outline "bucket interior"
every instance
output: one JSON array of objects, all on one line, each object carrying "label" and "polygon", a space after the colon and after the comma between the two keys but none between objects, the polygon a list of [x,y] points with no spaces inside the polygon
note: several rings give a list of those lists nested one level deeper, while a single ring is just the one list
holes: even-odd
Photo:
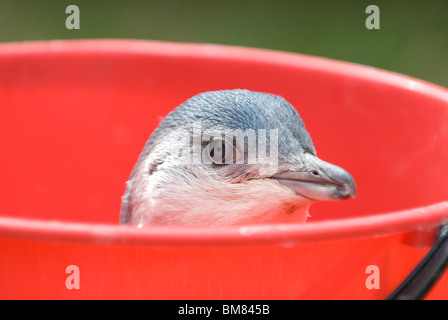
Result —
[{"label": "bucket interior", "polygon": [[430,205],[448,199],[448,94],[444,89],[410,78],[361,66],[319,58],[261,50],[204,45],[170,44],[136,41],[74,41],[13,44],[1,44],[0,49],[0,216],[76,222],[118,224],[121,198],[129,175],[148,137],[167,113],[192,96],[203,91],[242,88],[281,95],[298,109],[313,140],[320,158],[345,168],[354,176],[358,187],[357,199],[339,202],[317,203],[311,207],[309,223],[367,216]]}]

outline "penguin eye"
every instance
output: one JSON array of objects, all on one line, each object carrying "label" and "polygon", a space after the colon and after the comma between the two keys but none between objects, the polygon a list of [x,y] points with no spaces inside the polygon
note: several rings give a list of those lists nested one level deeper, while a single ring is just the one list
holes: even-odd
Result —
[{"label": "penguin eye", "polygon": [[210,162],[214,164],[230,164],[234,163],[234,159],[236,155],[236,151],[234,145],[228,141],[224,139],[220,138],[214,138],[206,147],[205,153],[209,158]]}]

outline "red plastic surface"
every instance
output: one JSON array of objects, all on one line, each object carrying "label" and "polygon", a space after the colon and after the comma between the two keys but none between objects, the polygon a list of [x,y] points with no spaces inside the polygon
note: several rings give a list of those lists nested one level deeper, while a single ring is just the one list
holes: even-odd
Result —
[{"label": "red plastic surface", "polygon": [[[424,255],[433,240],[435,227],[448,220],[448,90],[413,78],[362,66],[320,58],[265,50],[209,45],[183,44],[125,40],[92,40],[0,44],[0,258],[0,298],[261,298],[384,298],[400,283]],[[163,117],[176,106],[200,91],[243,88],[282,95],[298,109],[315,143],[319,156],[348,170],[358,183],[357,199],[336,203],[320,203],[311,207],[311,219],[306,224],[232,228],[137,228],[118,225],[120,202],[126,180],[147,138]],[[75,264],[80,268],[80,289],[67,290],[65,267]],[[366,268],[376,264],[381,272],[381,289],[366,289]],[[448,278],[446,274],[429,298],[448,298]]]}]

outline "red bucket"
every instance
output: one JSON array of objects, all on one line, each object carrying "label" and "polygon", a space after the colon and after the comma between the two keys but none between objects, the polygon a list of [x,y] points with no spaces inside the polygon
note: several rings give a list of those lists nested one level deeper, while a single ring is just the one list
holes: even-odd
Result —
[{"label": "red bucket", "polygon": [[[408,77],[364,66],[295,54],[255,49],[199,44],[185,44],[124,40],[92,40],[0,44],[0,258],[0,298],[135,298],[160,299],[384,299],[401,283],[426,254],[435,240],[437,227],[448,222],[448,90]],[[147,227],[119,226],[120,201],[131,170],[148,136],[169,111],[195,94],[205,91],[242,88],[281,95],[298,109],[315,143],[319,156],[348,170],[358,183],[357,199],[335,203],[318,203],[311,207],[311,217],[306,224],[252,226],[217,228]],[[427,298],[448,298],[448,277],[446,273],[437,283]]]}]

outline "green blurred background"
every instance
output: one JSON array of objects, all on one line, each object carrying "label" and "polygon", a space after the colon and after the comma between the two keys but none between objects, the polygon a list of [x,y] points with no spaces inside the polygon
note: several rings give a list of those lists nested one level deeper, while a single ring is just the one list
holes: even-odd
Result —
[{"label": "green blurred background", "polygon": [[[357,0],[319,1],[252,0],[242,1],[229,0],[221,1],[166,0],[154,1],[46,0],[41,1],[19,0],[0,0],[0,42],[55,39],[104,38],[125,38],[225,44],[274,49],[309,54],[353,62],[399,72],[448,87],[448,0],[389,1]],[[365,27],[366,7],[372,3],[380,8],[380,30],[369,30]],[[65,26],[66,15],[65,8],[73,3],[80,8],[80,30],[68,30]]]}]

